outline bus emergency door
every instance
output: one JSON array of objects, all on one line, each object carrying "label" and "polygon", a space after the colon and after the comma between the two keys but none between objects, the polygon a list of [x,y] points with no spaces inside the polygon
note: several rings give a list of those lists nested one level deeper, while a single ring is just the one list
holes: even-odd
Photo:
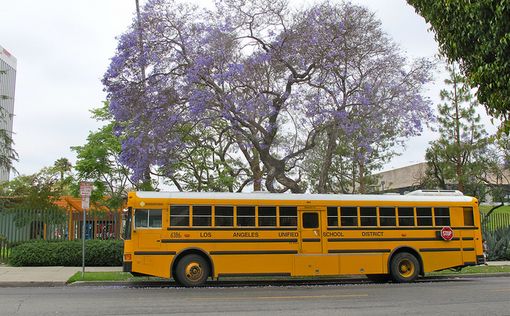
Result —
[{"label": "bus emergency door", "polygon": [[316,210],[308,210],[304,209],[299,211],[299,253],[304,254],[322,254],[321,221],[320,211]]}]

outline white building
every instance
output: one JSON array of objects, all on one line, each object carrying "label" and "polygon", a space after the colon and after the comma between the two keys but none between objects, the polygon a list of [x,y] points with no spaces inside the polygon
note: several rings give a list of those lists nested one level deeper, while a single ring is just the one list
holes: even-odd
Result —
[{"label": "white building", "polygon": [[[0,130],[5,130],[12,137],[13,126],[14,106],[16,71],[17,62],[16,58],[9,53],[6,49],[0,46],[0,106],[2,109],[0,112]],[[0,168],[0,182],[7,181],[9,180],[9,176],[10,170],[6,170],[5,168]],[[4,151],[8,149],[5,144],[0,143],[0,150]]]}]

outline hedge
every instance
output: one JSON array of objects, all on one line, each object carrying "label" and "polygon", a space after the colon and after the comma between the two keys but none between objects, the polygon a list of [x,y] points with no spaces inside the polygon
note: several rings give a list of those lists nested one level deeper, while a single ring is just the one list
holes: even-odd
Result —
[{"label": "hedge", "polygon": [[[9,263],[14,266],[82,266],[82,242],[78,240],[76,241],[30,241],[13,247],[9,259]],[[118,240],[87,240],[85,243],[86,250],[85,265],[90,266],[122,266],[123,242]]]}]

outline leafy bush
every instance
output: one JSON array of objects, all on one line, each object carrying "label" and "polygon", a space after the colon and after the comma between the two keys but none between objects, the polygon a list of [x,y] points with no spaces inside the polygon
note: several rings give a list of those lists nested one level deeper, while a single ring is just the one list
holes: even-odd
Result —
[{"label": "leafy bush", "polygon": [[[42,241],[32,241],[23,243],[12,248],[11,255],[9,259],[9,263],[14,266],[81,266],[82,262],[82,242],[78,240],[76,241]],[[122,265],[123,246],[123,241],[113,240],[88,240],[85,242],[86,252],[85,264],[88,266],[118,266]]]},{"label": "leafy bush", "polygon": [[499,228],[495,230],[491,231],[483,231],[484,240],[487,246],[487,260],[510,260],[510,227],[505,227],[503,228]]}]

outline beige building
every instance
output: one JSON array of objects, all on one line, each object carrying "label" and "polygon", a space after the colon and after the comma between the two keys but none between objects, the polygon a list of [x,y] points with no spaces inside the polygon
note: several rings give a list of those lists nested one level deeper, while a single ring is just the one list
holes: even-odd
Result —
[{"label": "beige building", "polygon": [[378,177],[378,183],[375,189],[378,191],[384,192],[386,191],[397,192],[401,194],[412,191],[419,188],[421,181],[425,174],[427,166],[426,162],[420,163],[395,169],[375,174],[376,177]]}]

